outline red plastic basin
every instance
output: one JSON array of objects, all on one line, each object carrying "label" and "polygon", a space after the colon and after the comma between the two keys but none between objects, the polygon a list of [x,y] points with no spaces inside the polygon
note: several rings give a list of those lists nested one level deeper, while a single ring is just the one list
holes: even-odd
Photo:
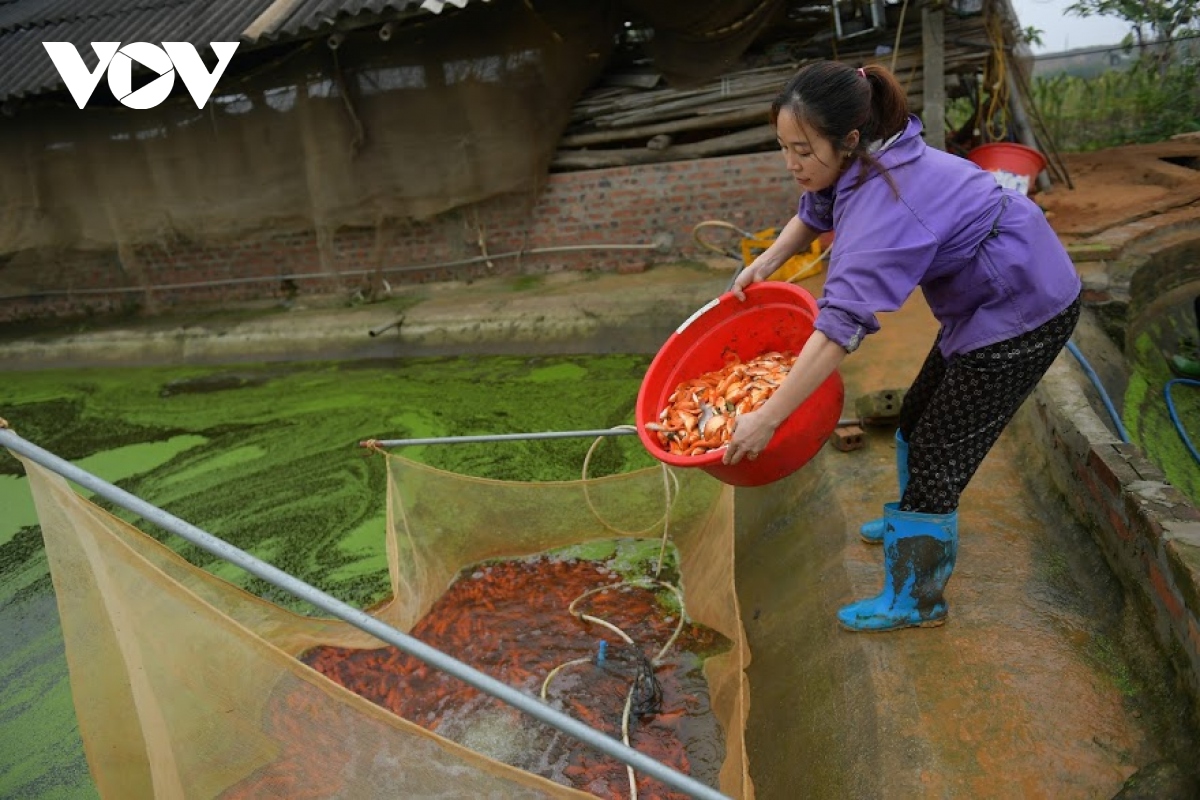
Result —
[{"label": "red plastic basin", "polygon": [[1019,191],[1029,196],[1036,188],[1037,176],[1046,168],[1048,163],[1045,157],[1037,150],[1020,144],[1008,142],[997,142],[980,145],[967,154],[967,159],[989,172],[1001,186]]},{"label": "red plastic basin", "polygon": [[820,449],[835,428],[843,410],[844,388],[840,375],[836,370],[776,431],[767,447],[752,461],[745,459],[735,465],[722,465],[723,449],[695,456],[674,455],[665,450],[652,432],[645,431],[645,423],[657,421],[672,392],[682,382],[724,367],[726,353],[732,352],[745,362],[771,350],[798,353],[811,334],[817,311],[816,299],[801,286],[776,281],[752,284],[746,291],[746,301],[740,301],[731,293],[724,294],[689,317],[666,341],[653,360],[640,387],[636,405],[636,424],[639,438],[648,451],[660,461],[673,467],[700,468],[722,482],[736,486],[759,486],[784,478],[804,466]]}]

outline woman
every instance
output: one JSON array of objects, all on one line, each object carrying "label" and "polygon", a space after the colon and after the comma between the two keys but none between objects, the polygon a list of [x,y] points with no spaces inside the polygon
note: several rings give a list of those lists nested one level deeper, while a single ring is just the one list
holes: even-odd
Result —
[{"label": "woman", "polygon": [[789,256],[807,249],[818,234],[837,231],[814,330],[784,383],[760,410],[740,417],[724,458],[726,464],[757,457],[778,427],[879,325],[875,314],[897,310],[919,286],[942,328],[903,403],[896,437],[900,500],[885,504],[883,518],[863,525],[862,538],[885,546],[885,579],[882,594],[844,607],[837,613],[841,625],[855,632],[942,625],[948,613],[943,595],[957,556],[957,509],[960,495],[984,457],[1070,337],[1080,313],[1080,281],[1070,259],[1038,207],[1024,195],[1000,187],[991,174],[963,159],[926,146],[919,120],[908,113],[905,91],[884,67],[873,65],[859,70],[839,62],[817,62],[801,68],[771,106],[771,117],[788,171],[803,191],[798,210],[774,243],[739,275],[732,290],[743,301],[745,287],[772,274]]}]

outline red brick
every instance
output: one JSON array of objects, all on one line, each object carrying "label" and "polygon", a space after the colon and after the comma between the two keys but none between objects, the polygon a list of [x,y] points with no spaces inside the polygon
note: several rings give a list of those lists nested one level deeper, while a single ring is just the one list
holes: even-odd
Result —
[{"label": "red brick", "polygon": [[1148,572],[1152,585],[1162,604],[1173,619],[1178,620],[1183,616],[1184,608],[1156,562],[1149,559],[1147,559]]},{"label": "red brick", "polygon": [[[795,211],[796,195],[784,178],[777,154],[770,153],[547,176],[538,197],[515,193],[493,198],[470,209],[459,209],[430,220],[393,220],[383,232],[369,226],[342,229],[319,237],[311,230],[282,230],[236,242],[202,242],[182,238],[127,249],[151,284],[182,284],[261,276],[260,282],[155,292],[165,305],[234,298],[276,297],[278,273],[352,272],[387,265],[429,264],[478,256],[480,230],[491,253],[582,242],[594,244],[644,242],[663,230],[675,236],[677,255],[700,253],[689,235],[696,221],[721,218],[748,229],[779,226]],[[56,262],[39,274],[39,288],[112,289],[135,285],[114,252],[56,253]],[[143,298],[141,293],[115,293],[0,303],[0,320],[120,309]],[[496,262],[492,274],[504,274],[532,264],[552,263],[555,269],[635,269],[645,265],[638,259],[583,252],[558,254],[552,259],[508,259]],[[475,275],[476,266],[388,274],[393,284]],[[302,281],[306,291],[332,291],[349,279],[320,276]]]},{"label": "red brick", "polygon": [[1089,453],[1088,466],[1113,495],[1119,495],[1123,486],[1127,486],[1138,479],[1137,474],[1127,462],[1122,454],[1115,446],[1102,444],[1093,447]]},{"label": "red brick", "polygon": [[1116,508],[1106,504],[1104,508],[1110,524],[1114,531],[1120,539],[1128,543],[1132,543],[1135,539],[1123,514],[1119,512]]}]

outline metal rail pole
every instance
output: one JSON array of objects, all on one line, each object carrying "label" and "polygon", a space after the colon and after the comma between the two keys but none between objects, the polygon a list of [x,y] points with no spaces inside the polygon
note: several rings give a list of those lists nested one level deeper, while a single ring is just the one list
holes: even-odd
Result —
[{"label": "metal rail pole", "polygon": [[631,426],[626,428],[528,433],[454,436],[404,439],[364,440],[359,443],[363,447],[373,446],[387,448],[406,446],[495,442],[506,441],[545,440],[579,437],[584,438],[591,438],[609,436],[636,435],[636,430]]},{"label": "metal rail pole", "polygon": [[335,598],[209,533],[83,470],[22,438],[10,429],[0,427],[0,444],[69,480],[175,534],[206,551],[368,633],[561,731],[643,773],[651,776],[689,796],[703,800],[730,800],[727,796],[548,706]]},{"label": "metal rail pole", "polygon": [[[371,439],[359,441],[359,446],[366,447],[393,448],[407,446],[497,442],[506,441],[545,440],[578,437],[596,437],[630,435],[636,435],[636,430],[631,426],[627,428],[508,434],[455,436],[401,439]],[[862,424],[863,420],[856,418],[843,418],[838,420],[838,426]]]}]

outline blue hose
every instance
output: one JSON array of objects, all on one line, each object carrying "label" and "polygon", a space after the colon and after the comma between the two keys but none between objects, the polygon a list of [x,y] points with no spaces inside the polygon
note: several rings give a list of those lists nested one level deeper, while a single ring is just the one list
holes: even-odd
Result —
[{"label": "blue hose", "polygon": [[1086,359],[1073,340],[1068,340],[1066,347],[1077,360],[1098,392],[1104,405],[1117,429],[1118,434],[1122,442],[1129,443],[1130,438],[1116,409],[1100,380],[1097,374]]},{"label": "blue hose", "polygon": [[1171,395],[1171,387],[1176,384],[1200,387],[1200,380],[1178,378],[1168,381],[1164,387],[1164,394],[1170,417],[1176,429],[1193,458],[1200,464],[1200,453],[1193,444],[1183,427],[1176,411]]}]

